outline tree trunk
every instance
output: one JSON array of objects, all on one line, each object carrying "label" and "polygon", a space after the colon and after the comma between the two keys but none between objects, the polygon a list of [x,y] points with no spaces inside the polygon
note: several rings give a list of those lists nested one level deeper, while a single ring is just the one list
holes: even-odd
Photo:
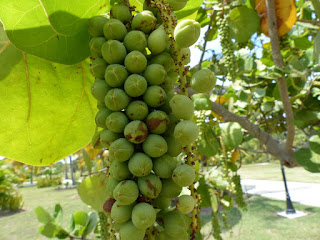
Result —
[{"label": "tree trunk", "polygon": [[69,179],[68,176],[68,166],[67,159],[64,159],[65,163],[64,165],[65,179]]},{"label": "tree trunk", "polygon": [[73,172],[73,166],[72,157],[70,154],[69,158],[70,162],[70,168],[72,183],[72,185],[75,185],[74,177]]},{"label": "tree trunk", "polygon": [[33,168],[35,167],[31,166],[29,167],[31,167],[30,172],[30,184],[33,184]]}]

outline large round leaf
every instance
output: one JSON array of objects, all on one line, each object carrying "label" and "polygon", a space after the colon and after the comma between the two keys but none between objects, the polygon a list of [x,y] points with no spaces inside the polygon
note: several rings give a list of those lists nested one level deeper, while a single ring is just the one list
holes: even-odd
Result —
[{"label": "large round leaf", "polygon": [[67,0],[45,0],[0,0],[0,18],[4,26],[10,40],[17,48],[28,53],[56,62],[66,64],[74,64],[82,61],[88,57],[90,53],[88,45],[89,41],[89,37],[87,29],[87,20],[94,15],[107,6],[106,0]]},{"label": "large round leaf", "polygon": [[202,154],[208,157],[212,157],[216,155],[220,147],[220,145],[216,137],[213,133],[212,129],[208,128],[203,133],[203,137],[200,139],[199,140],[197,146],[197,150]]},{"label": "large round leaf", "polygon": [[80,149],[89,143],[95,130],[94,118],[96,110],[96,102],[91,95],[90,88],[94,80],[89,71],[89,63],[85,62],[75,65],[68,66],[53,63],[34,56],[25,54],[13,47],[0,30],[0,83],[0,93],[1,97],[0,106],[0,155],[31,165],[49,165],[67,156]]},{"label": "large round leaf", "polygon": [[320,154],[320,137],[319,135],[315,135],[311,137],[309,141],[310,147],[310,149],[314,152],[318,154]]},{"label": "large round leaf", "polygon": [[103,206],[108,197],[107,192],[107,177],[105,173],[99,173],[101,174],[92,175],[88,177],[83,181],[81,183],[78,188],[78,192],[83,202],[89,205],[98,212],[103,212]]}]

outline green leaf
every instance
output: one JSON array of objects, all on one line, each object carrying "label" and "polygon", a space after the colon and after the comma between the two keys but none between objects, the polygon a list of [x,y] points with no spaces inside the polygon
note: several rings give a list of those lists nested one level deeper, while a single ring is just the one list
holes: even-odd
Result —
[{"label": "green leaf", "polygon": [[35,209],[35,212],[37,216],[38,221],[45,224],[49,223],[54,219],[51,216],[43,207],[39,206]]},{"label": "green leaf", "polygon": [[86,59],[90,53],[88,45],[90,39],[87,30],[87,22],[89,18],[97,14],[101,9],[107,7],[106,0],[84,0],[86,1],[70,0],[67,1],[63,0],[49,0],[45,1],[41,0],[0,0],[0,18],[5,27],[5,29],[10,40],[17,48],[28,53],[47,59],[51,61],[66,64],[73,64],[78,63]]},{"label": "green leaf", "polygon": [[316,135],[312,136],[309,140],[309,142],[311,151],[316,152],[314,153],[320,154],[320,137],[319,135]]},{"label": "green leaf", "polygon": [[144,0],[129,0],[131,6],[135,6],[135,8],[136,6],[135,11],[139,12],[143,10],[143,6]]},{"label": "green leaf", "polygon": [[98,220],[98,214],[96,212],[92,212],[89,216],[89,220],[87,225],[82,235],[83,236],[85,237],[86,236],[92,232],[95,228],[97,224]]},{"label": "green leaf", "polygon": [[206,183],[206,181],[204,177],[203,177],[199,179],[199,185],[197,189],[197,190],[201,197],[201,207],[205,208],[206,207],[210,207],[211,205],[211,197],[209,193],[209,187]]},{"label": "green leaf", "polygon": [[53,215],[56,224],[60,225],[62,224],[63,216],[63,212],[62,208],[60,204],[56,204],[55,207]]},{"label": "green leaf", "polygon": [[208,127],[203,133],[203,138],[199,139],[197,147],[198,151],[202,154],[210,158],[211,157],[215,156],[218,152],[220,148],[220,145],[216,137],[213,133],[212,129],[211,129]]},{"label": "green leaf", "polygon": [[260,19],[257,14],[254,10],[244,6],[240,6],[242,7],[238,7],[231,10],[228,20],[230,25],[231,37],[236,39],[239,43],[248,41],[252,35],[254,33],[258,31],[260,22]]},{"label": "green leaf", "polygon": [[107,192],[107,177],[105,173],[99,173],[101,174],[92,175],[81,182],[78,188],[78,192],[82,201],[87,204],[89,205],[98,212],[103,212],[103,205],[108,197]]},{"label": "green leaf", "polygon": [[59,230],[58,231],[58,226],[53,223],[49,222],[51,223],[48,223],[40,227],[39,228],[39,233],[47,237],[48,238],[52,238],[56,237],[56,233],[57,234]]},{"label": "green leaf", "polygon": [[212,191],[210,191],[210,194],[211,198],[210,196],[211,206],[212,210],[214,213],[217,212],[218,208],[219,208],[218,199],[217,195]]},{"label": "green leaf", "polygon": [[223,208],[227,210],[231,210],[233,206],[233,199],[230,195],[226,195],[219,201],[221,201]]},{"label": "green leaf", "polygon": [[222,140],[224,144],[227,151],[229,151],[239,146],[243,139],[243,134],[241,130],[241,126],[237,123],[233,122],[228,122],[230,123],[225,123],[221,124],[220,129],[221,127],[221,134]]},{"label": "green leaf", "polygon": [[0,114],[5,117],[0,118],[0,140],[0,155],[31,165],[49,165],[69,155],[87,145],[90,141],[95,129],[94,118],[96,111],[96,100],[91,96],[90,89],[94,80],[89,70],[90,66],[88,61],[75,65],[68,66],[54,63],[24,53],[16,49],[0,31],[0,50],[0,93],[2,97],[0,103]]},{"label": "green leaf", "polygon": [[301,148],[303,149],[299,149],[296,153],[295,151],[295,160],[303,167],[308,171],[313,173],[320,172],[320,155],[306,148]]},{"label": "green leaf", "polygon": [[320,64],[320,31],[318,31],[315,38],[314,39],[314,53],[315,63]]},{"label": "green leaf", "polygon": [[86,166],[88,170],[89,174],[91,174],[92,170],[92,165],[93,167],[92,160],[89,155],[87,151],[85,151],[87,150],[83,148],[82,151],[83,156]]},{"label": "green leaf", "polygon": [[253,98],[258,99],[262,98],[264,97],[266,93],[265,89],[259,88],[258,88],[254,90],[253,94]]},{"label": "green leaf", "polygon": [[314,8],[318,18],[320,18],[320,4],[319,0],[311,0],[312,4]]},{"label": "green leaf", "polygon": [[175,12],[178,19],[178,20],[189,19],[196,19],[197,15],[197,12],[201,5],[202,5],[203,1],[204,0],[189,0],[187,4],[184,8],[180,10]]},{"label": "green leaf", "polygon": [[316,111],[302,110],[298,112],[297,111],[295,118],[297,120],[303,121],[306,122],[320,120],[320,112]]},{"label": "green leaf", "polygon": [[77,225],[86,226],[89,220],[89,217],[87,213],[83,211],[79,211],[81,210],[74,212],[73,215],[74,223]]}]

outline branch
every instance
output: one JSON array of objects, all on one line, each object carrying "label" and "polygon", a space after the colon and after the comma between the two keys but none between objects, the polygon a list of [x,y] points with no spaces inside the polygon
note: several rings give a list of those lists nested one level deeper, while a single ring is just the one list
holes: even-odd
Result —
[{"label": "branch", "polygon": [[214,18],[214,14],[215,12],[213,9],[213,11],[210,18],[210,23],[209,23],[207,31],[205,35],[203,49],[200,59],[198,66],[198,70],[200,70],[206,50],[207,43],[210,35],[211,29],[212,31],[212,26],[211,26],[213,22]]},{"label": "branch", "polygon": [[312,20],[299,19],[296,21],[304,23],[308,23],[316,26],[320,26],[320,22]]},{"label": "branch", "polygon": [[212,111],[221,116],[227,122],[236,122],[238,123],[254,137],[258,139],[260,142],[266,146],[266,152],[274,156],[279,159],[282,164],[288,167],[293,167],[298,166],[291,151],[287,151],[282,144],[281,144],[269,134],[262,130],[256,125],[252,123],[247,119],[230,112],[219,104],[212,101]]},{"label": "branch", "polygon": [[[281,56],[278,34],[277,22],[275,8],[275,0],[266,0],[267,12],[268,20],[269,34],[271,42],[272,50],[272,55],[275,66],[281,68],[285,65]],[[292,152],[293,143],[294,139],[295,131],[295,127],[292,123],[294,119],[293,113],[290,101],[285,78],[281,77],[282,78],[278,78],[278,83],[280,94],[284,107],[284,111],[286,115],[286,120],[288,125],[287,134],[286,149],[288,152]]]}]

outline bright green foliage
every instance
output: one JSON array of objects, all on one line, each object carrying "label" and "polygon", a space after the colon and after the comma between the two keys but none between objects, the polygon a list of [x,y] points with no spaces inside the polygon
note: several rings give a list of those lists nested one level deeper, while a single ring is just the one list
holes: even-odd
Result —
[{"label": "bright green foliage", "polygon": [[132,213],[132,221],[136,228],[141,229],[146,229],[152,226],[154,223],[156,219],[156,212],[155,210],[150,204],[146,203],[139,203],[133,208]]}]

